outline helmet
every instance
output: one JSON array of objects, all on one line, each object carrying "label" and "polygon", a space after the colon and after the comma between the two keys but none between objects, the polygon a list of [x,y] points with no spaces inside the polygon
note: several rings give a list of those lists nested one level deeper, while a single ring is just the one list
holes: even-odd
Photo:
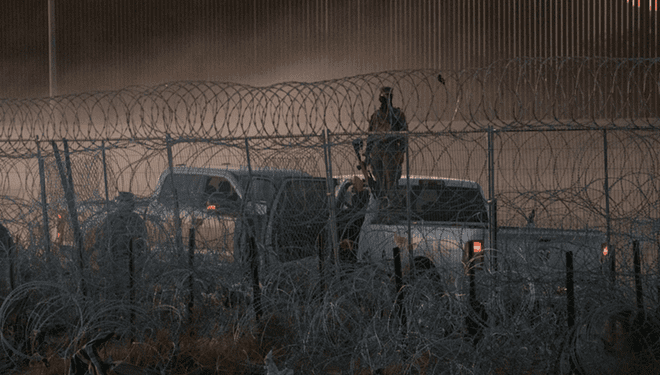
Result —
[{"label": "helmet", "polygon": [[391,98],[393,93],[393,91],[391,87],[382,87],[380,91],[380,97],[389,98]]}]

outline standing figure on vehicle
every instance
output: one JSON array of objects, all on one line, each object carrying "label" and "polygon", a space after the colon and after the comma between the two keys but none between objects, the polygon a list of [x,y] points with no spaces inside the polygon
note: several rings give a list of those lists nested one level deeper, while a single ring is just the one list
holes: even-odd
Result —
[{"label": "standing figure on vehicle", "polygon": [[403,134],[392,134],[392,132],[406,132],[408,128],[405,116],[401,109],[394,107],[392,103],[393,96],[392,87],[382,87],[379,94],[380,107],[372,114],[369,123],[367,143],[365,153],[365,165],[370,168],[376,183],[374,192],[379,199],[385,197],[391,201],[394,197],[395,190],[402,173],[402,165],[407,149],[407,136]]},{"label": "standing figure on vehicle", "polygon": [[135,202],[133,194],[129,192],[120,192],[116,200],[116,208],[106,216],[101,225],[97,228],[94,249],[97,264],[102,276],[105,280],[105,289],[120,299],[129,289],[136,284],[134,278],[138,273],[140,260],[145,255],[147,240],[147,230],[143,218],[135,212]]}]

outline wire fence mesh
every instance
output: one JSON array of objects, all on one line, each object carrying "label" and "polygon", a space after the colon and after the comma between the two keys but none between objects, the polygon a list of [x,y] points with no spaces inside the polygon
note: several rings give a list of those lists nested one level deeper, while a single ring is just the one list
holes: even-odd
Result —
[{"label": "wire fence mesh", "polygon": [[[204,334],[233,324],[248,326],[250,319],[277,316],[281,326],[291,329],[286,338],[271,337],[270,345],[286,348],[289,367],[310,365],[322,372],[349,362],[351,370],[386,368],[427,372],[565,371],[578,367],[599,372],[635,365],[630,358],[644,357],[655,365],[658,341],[634,329],[658,332],[660,228],[658,181],[658,60],[575,59],[507,60],[482,69],[456,72],[418,71],[386,72],[318,83],[286,83],[262,88],[207,82],[173,83],[154,87],[30,100],[6,100],[1,103],[2,222],[14,238],[16,251],[6,250],[3,260],[4,305],[0,308],[4,347],[29,359],[47,355],[30,338],[33,331],[54,336],[59,327],[75,339],[58,345],[69,354],[94,330],[114,330],[126,335],[147,335],[135,327],[194,326]],[[408,122],[408,148],[398,187],[400,207],[383,208],[374,193],[360,204],[356,176],[363,177],[353,140],[368,138],[367,128],[382,86],[393,87],[395,106],[401,108]],[[401,250],[402,275],[392,267],[394,246]],[[56,285],[56,299],[42,300],[34,296]],[[76,323],[61,322],[47,312],[65,311]],[[78,313],[90,302],[99,315]],[[390,208],[400,216],[380,215]],[[250,249],[250,237],[255,239],[256,253]],[[20,309],[33,311],[21,318]],[[392,280],[401,276],[402,288]]]}]

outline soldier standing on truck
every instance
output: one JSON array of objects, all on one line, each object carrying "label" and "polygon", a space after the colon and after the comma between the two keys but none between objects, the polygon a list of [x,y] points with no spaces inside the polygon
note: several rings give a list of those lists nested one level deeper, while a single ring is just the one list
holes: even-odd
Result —
[{"label": "soldier standing on truck", "polygon": [[374,189],[376,196],[380,199],[386,198],[391,202],[394,198],[395,189],[402,173],[402,165],[407,147],[407,136],[402,134],[391,134],[391,132],[406,132],[408,128],[405,116],[401,109],[392,106],[393,93],[391,87],[382,87],[379,94],[380,107],[372,114],[369,123],[367,143],[365,153],[365,164],[370,167],[376,183]]}]

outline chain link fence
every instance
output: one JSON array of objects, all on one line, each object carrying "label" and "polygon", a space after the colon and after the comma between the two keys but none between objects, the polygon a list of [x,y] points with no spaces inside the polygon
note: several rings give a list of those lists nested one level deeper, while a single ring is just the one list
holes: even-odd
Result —
[{"label": "chain link fence", "polygon": [[[69,355],[93,329],[147,335],[134,327],[158,327],[169,321],[204,332],[274,316],[293,332],[271,345],[286,348],[288,367],[311,365],[323,372],[347,362],[352,370],[387,368],[434,373],[444,368],[451,373],[525,372],[611,371],[641,356],[656,364],[657,341],[634,327],[658,333],[660,222],[657,60],[555,58],[502,61],[483,69],[452,72],[426,71],[385,72],[317,83],[285,83],[263,88],[207,82],[182,82],[110,92],[28,100],[5,100],[0,103],[0,152],[2,223],[12,234],[16,249],[3,254],[3,344],[18,357],[46,356],[44,349],[28,339],[35,329],[47,336],[59,327],[75,339],[58,345]],[[350,222],[341,192],[353,176],[362,176],[353,141],[366,138],[369,118],[377,107],[377,94],[382,86],[394,87],[394,105],[402,109],[408,121],[408,147],[398,191],[405,198],[400,222],[374,222],[355,249],[342,242],[341,230]],[[427,210],[443,198],[456,211],[484,207],[482,219],[433,219]],[[58,284],[55,298],[38,304],[36,282]],[[375,228],[394,233],[394,242],[367,242]],[[60,310],[76,316],[72,326],[47,313]],[[75,307],[93,303],[98,315],[77,316]],[[354,250],[358,263],[346,268],[340,254]],[[480,193],[461,205],[467,186]],[[27,339],[6,327],[23,324]],[[35,312],[24,320],[15,314],[23,307]],[[361,214],[367,217],[380,209],[370,203]],[[394,246],[401,252],[402,267],[395,267]],[[123,230],[122,236],[113,235],[113,221]],[[387,256],[373,258],[374,249]],[[107,305],[112,300],[127,306]]]}]

